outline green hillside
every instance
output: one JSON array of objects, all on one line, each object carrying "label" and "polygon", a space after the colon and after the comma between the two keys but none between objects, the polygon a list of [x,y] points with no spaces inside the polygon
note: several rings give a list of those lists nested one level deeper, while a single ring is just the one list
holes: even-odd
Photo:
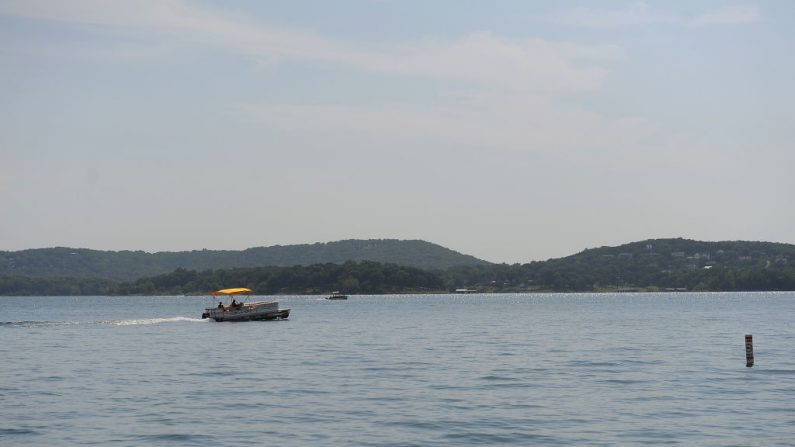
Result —
[{"label": "green hillside", "polygon": [[682,239],[656,239],[625,244],[620,246],[589,249],[567,257],[519,265],[494,265],[454,268],[447,272],[450,287],[469,287],[493,291],[584,291],[685,289],[690,290],[792,290],[795,285],[795,245],[778,243],[741,241],[707,242]]},{"label": "green hillside", "polygon": [[425,241],[381,239],[377,240],[348,240],[324,243],[250,248],[238,251],[210,250],[148,253],[141,251],[102,251],[86,249],[62,248],[35,249],[10,252],[0,252],[0,276],[89,278],[124,281],[171,272],[177,269],[199,270],[270,266],[288,266],[332,263],[339,264],[349,261],[370,261],[429,269],[446,269],[454,266],[481,265],[486,262]]},{"label": "green hillside", "polygon": [[[0,295],[199,294],[226,287],[246,286],[261,294],[313,294],[339,290],[349,293],[441,292],[464,288],[485,292],[595,292],[618,291],[770,291],[795,290],[795,245],[763,242],[705,242],[682,239],[655,239],[617,246],[589,249],[567,257],[523,264],[491,264],[421,241],[343,241],[335,243],[253,249],[236,252],[193,252],[154,254],[138,252],[89,252],[90,257],[63,249],[49,249],[59,256],[34,258],[47,267],[46,272],[69,271],[83,273],[87,276],[70,275],[35,276],[21,273],[0,274]],[[168,269],[164,272],[125,280],[89,275],[97,270],[117,274],[124,265],[137,268],[138,275],[146,269]],[[246,267],[217,265],[222,261],[228,263],[255,263],[259,260],[268,266]],[[380,261],[387,257],[421,264],[422,268]],[[317,259],[345,260],[341,262],[312,262]],[[211,268],[205,267],[211,261],[217,263]],[[94,262],[81,263],[88,257]]]},{"label": "green hillside", "polygon": [[430,271],[417,268],[366,261],[349,261],[342,264],[316,264],[308,266],[243,268],[204,271],[200,272],[181,269],[170,273],[123,283],[109,289],[110,294],[131,295],[206,294],[210,291],[221,289],[231,284],[252,289],[255,293],[264,295],[287,294],[326,294],[333,290],[357,294],[375,294],[421,292],[444,292],[444,282],[440,276]]}]

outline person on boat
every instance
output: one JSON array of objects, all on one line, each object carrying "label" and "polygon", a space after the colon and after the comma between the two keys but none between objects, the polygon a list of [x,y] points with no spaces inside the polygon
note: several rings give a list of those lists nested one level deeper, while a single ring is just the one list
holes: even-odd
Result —
[{"label": "person on boat", "polygon": [[234,308],[238,307],[238,304],[234,298],[231,303],[231,307]]},{"label": "person on boat", "polygon": [[219,301],[219,303],[217,307],[220,309],[223,309],[224,308],[223,303]]}]

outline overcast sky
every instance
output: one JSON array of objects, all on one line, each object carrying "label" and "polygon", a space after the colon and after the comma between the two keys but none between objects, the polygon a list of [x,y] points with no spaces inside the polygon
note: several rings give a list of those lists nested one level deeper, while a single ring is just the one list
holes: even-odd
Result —
[{"label": "overcast sky", "polygon": [[229,249],[358,238],[423,239],[494,262],[522,262],[565,256],[586,248],[660,237],[683,237],[704,240],[759,240],[795,243],[795,2],[653,1],[376,1],[216,1],[144,0],[132,2],[0,0],[0,251],[57,246],[155,251],[201,249]]}]

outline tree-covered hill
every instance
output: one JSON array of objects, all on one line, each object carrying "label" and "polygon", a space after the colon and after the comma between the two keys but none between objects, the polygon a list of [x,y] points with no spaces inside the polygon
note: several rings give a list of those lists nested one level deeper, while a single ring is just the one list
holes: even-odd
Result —
[{"label": "tree-covered hill", "polygon": [[[106,278],[76,277],[32,277],[28,275],[0,275],[0,295],[202,294],[220,288],[246,286],[261,294],[311,294],[339,290],[349,293],[390,293],[452,291],[459,288],[475,289],[482,292],[571,292],[684,290],[693,291],[762,291],[795,290],[795,245],[763,242],[705,242],[680,239],[655,239],[617,246],[589,249],[567,257],[523,264],[491,264],[476,261],[471,265],[425,269],[371,261],[348,261],[341,263],[313,263],[309,265],[219,268],[178,267],[169,271],[124,282]],[[376,242],[367,249],[367,241],[341,241],[360,245],[358,249],[348,253],[383,253],[390,252]],[[419,248],[438,247],[419,241],[406,241],[418,244]],[[334,244],[319,244],[325,247],[315,247],[314,255]],[[432,249],[426,257],[445,252]],[[326,253],[327,258],[340,259],[338,254]],[[108,269],[118,268],[110,259]],[[121,252],[132,256],[138,252]],[[391,245],[401,241],[386,241]],[[312,258],[304,257],[306,263]]]},{"label": "tree-covered hill", "polygon": [[473,287],[481,290],[504,291],[514,290],[563,291],[644,290],[686,289],[691,290],[795,290],[795,245],[778,243],[741,241],[707,242],[682,239],[657,239],[631,243],[619,246],[589,249],[567,257],[532,263],[508,265],[504,264],[452,268],[447,273],[451,287]]},{"label": "tree-covered hill", "polygon": [[0,276],[94,278],[124,281],[171,272],[179,268],[191,270],[225,269],[247,267],[308,265],[330,263],[341,264],[348,261],[370,261],[429,269],[444,269],[455,266],[483,265],[487,262],[425,241],[411,240],[378,239],[374,240],[350,240],[322,243],[251,248],[244,250],[203,250],[176,252],[104,251],[86,249],[60,248],[35,249],[10,252],[0,252]]},{"label": "tree-covered hill", "polygon": [[444,291],[444,282],[440,276],[429,271],[416,268],[368,261],[349,261],[342,264],[317,264],[306,266],[241,268],[220,270],[211,270],[199,272],[180,269],[171,273],[120,284],[110,292],[114,294],[131,295],[187,294],[206,294],[210,291],[228,287],[231,283],[237,287],[248,287],[258,294],[268,295],[285,294],[322,294],[337,290],[354,294],[375,294],[421,292],[437,292]]},{"label": "tree-covered hill", "polygon": [[18,276],[0,277],[0,295],[39,296],[84,295],[206,295],[212,291],[233,286],[250,288],[257,294],[264,295],[287,294],[323,294],[338,290],[346,293],[377,294],[393,293],[442,292],[445,286],[443,278],[436,273],[418,268],[364,261],[349,261],[342,264],[327,263],[304,266],[281,267],[277,266],[208,270],[202,271],[179,269],[168,273],[121,283],[112,281],[81,278],[34,278]]}]

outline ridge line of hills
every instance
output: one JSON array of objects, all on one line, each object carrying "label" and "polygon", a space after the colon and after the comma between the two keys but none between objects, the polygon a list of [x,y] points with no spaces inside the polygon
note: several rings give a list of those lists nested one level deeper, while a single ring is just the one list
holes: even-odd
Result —
[{"label": "ridge line of hills", "polygon": [[[232,285],[249,287],[262,294],[312,294],[340,290],[350,293],[448,292],[463,288],[487,292],[578,292],[688,290],[718,291],[729,290],[795,290],[795,244],[743,241],[704,242],[678,238],[645,240],[612,247],[591,248],[566,257],[520,264],[493,264],[425,241],[375,240],[355,240],[288,246],[262,247],[239,251],[203,251],[158,253],[132,252],[109,252],[63,248],[0,252],[0,295],[175,294],[198,294]],[[256,264],[263,259],[271,260],[269,264]]]},{"label": "ridge line of hills", "polygon": [[272,266],[290,266],[332,263],[341,264],[347,261],[370,261],[395,264],[426,269],[445,269],[450,267],[488,264],[488,262],[421,240],[374,239],[368,240],[356,240],[352,239],[333,242],[249,248],[242,250],[201,250],[147,253],[143,251],[108,251],[62,247],[0,252],[0,276],[13,275],[44,277],[100,278],[120,281],[131,280],[170,272],[180,268],[192,270],[221,269]]}]

